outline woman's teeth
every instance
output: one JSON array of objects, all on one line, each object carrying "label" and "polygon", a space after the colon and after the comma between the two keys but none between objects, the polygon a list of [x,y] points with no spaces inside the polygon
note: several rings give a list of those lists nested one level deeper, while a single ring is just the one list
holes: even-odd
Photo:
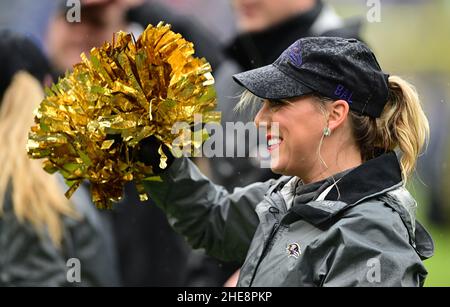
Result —
[{"label": "woman's teeth", "polygon": [[268,140],[268,145],[269,147],[277,145],[281,143],[281,139],[279,138],[272,138]]}]

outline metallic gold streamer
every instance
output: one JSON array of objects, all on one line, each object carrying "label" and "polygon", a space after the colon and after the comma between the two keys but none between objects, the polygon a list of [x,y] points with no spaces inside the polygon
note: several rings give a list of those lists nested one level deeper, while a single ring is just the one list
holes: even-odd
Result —
[{"label": "metallic gold streamer", "polygon": [[[112,43],[106,42],[102,47],[91,49],[89,58],[82,53],[80,63],[74,65],[73,73],[68,73],[50,88],[46,88],[46,95],[35,114],[36,125],[31,128],[27,148],[29,156],[36,159],[45,159],[43,167],[48,173],[61,172],[69,186],[66,196],[70,197],[86,178],[90,181],[93,201],[99,208],[109,208],[112,203],[121,199],[125,182],[135,180],[142,201],[148,198],[142,186],[142,180],[160,180],[153,173],[151,168],[135,158],[141,142],[144,138],[153,136],[170,148],[172,143],[179,135],[170,133],[172,126],[177,122],[193,123],[194,114],[201,113],[205,122],[220,121],[220,114],[213,111],[216,105],[216,97],[210,64],[206,60],[193,57],[194,51],[193,44],[170,30],[170,26],[161,23],[156,26],[149,25],[136,42],[130,34],[119,32],[114,35]],[[167,157],[159,146],[160,168],[167,168]],[[182,146],[193,148],[200,145],[186,138]]]}]

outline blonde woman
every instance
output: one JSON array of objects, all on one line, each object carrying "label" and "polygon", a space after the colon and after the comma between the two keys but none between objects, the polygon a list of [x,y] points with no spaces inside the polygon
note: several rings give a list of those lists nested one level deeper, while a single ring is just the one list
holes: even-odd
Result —
[{"label": "blonde woman", "polygon": [[19,35],[2,31],[0,37],[0,60],[3,64],[1,76],[0,135],[3,143],[0,152],[0,286],[117,285],[117,277],[114,256],[106,231],[95,210],[89,202],[88,193],[81,191],[70,203],[64,196],[65,183],[56,176],[46,173],[42,168],[42,162],[29,159],[26,152],[27,133],[33,124],[33,112],[43,98],[43,89],[41,85],[48,73],[46,61],[38,48],[29,40]]},{"label": "blonde woman", "polygon": [[434,247],[431,238],[415,218],[416,202],[404,186],[412,173],[429,131],[427,121],[414,88],[399,77],[389,76],[382,71],[374,55],[366,45],[354,39],[317,37],[300,39],[288,48],[273,64],[235,75],[234,79],[246,89],[239,107],[263,101],[254,123],[268,127],[267,143],[271,156],[271,170],[284,176],[279,179],[237,188],[232,194],[211,182],[186,158],[173,159],[170,167],[161,174],[163,182],[148,183],[146,188],[157,203],[172,219],[174,228],[185,235],[195,248],[203,247],[211,254],[226,260],[233,260],[243,262],[237,286],[422,286],[427,273],[422,260],[432,256]]}]

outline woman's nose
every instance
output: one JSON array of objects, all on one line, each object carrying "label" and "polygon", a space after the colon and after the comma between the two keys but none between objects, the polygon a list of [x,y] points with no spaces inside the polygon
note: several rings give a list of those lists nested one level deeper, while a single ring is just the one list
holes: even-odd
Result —
[{"label": "woman's nose", "polygon": [[257,127],[263,126],[267,126],[268,122],[269,122],[270,110],[266,101],[258,112],[255,117],[254,122]]}]

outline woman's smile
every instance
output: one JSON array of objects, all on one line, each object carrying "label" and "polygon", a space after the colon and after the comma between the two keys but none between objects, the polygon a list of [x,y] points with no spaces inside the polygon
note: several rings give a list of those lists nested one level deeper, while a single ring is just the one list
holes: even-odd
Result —
[{"label": "woman's smile", "polygon": [[269,134],[267,136],[267,146],[269,153],[271,153],[280,146],[283,141],[283,139],[282,137]]}]

